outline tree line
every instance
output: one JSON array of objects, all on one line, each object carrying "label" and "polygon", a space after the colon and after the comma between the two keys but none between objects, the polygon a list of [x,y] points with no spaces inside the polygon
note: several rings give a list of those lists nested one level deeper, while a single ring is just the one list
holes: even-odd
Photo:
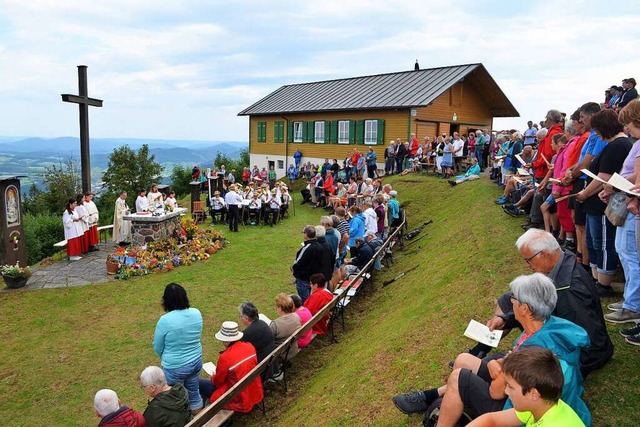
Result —
[{"label": "tree line", "polygon": [[[22,202],[28,263],[31,265],[57,252],[54,244],[64,239],[61,217],[67,201],[82,192],[80,167],[77,159],[71,157],[60,161],[58,165],[46,166],[43,176],[44,189],[38,188],[35,184],[31,185]],[[141,189],[150,190],[151,184],[160,182],[163,178],[164,167],[155,161],[155,156],[150,154],[149,146],[145,144],[136,151],[125,145],[117,148],[110,154],[107,168],[102,176],[101,188],[96,193],[94,200],[100,213],[100,225],[112,224],[115,199],[124,191],[127,191],[127,203],[131,206],[135,206],[135,199]],[[178,199],[190,194],[191,168],[175,165],[170,175],[171,187]],[[239,160],[234,160],[219,152],[213,161],[215,165],[225,164],[227,170],[236,169],[236,179],[240,178],[243,168],[249,165],[249,150],[242,150]]]}]

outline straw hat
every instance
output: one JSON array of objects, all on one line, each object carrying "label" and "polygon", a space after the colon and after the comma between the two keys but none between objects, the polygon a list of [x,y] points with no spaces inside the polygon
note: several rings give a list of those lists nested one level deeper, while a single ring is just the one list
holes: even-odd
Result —
[{"label": "straw hat", "polygon": [[238,330],[238,323],[231,321],[223,322],[220,330],[215,334],[215,338],[223,342],[234,342],[239,340],[243,337],[243,333]]}]

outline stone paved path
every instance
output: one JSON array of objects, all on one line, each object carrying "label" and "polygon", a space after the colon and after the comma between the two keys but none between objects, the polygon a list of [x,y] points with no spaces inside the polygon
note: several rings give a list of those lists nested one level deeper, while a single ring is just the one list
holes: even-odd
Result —
[{"label": "stone paved path", "polygon": [[[106,282],[115,280],[114,276],[107,275],[106,270],[106,257],[115,246],[113,243],[101,243],[99,251],[94,252],[84,255],[81,260],[72,262],[65,259],[43,267],[33,268],[33,275],[28,281],[26,286],[22,288],[26,290],[73,287]],[[4,291],[16,291],[4,288]]]}]

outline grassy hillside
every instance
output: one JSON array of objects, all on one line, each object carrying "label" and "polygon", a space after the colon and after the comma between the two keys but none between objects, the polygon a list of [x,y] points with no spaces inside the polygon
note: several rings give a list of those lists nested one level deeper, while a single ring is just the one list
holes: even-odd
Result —
[{"label": "grassy hillside", "polygon": [[[493,202],[498,189],[483,180],[464,184],[452,189],[444,182],[431,177],[407,176],[390,179],[408,210],[411,229],[431,218],[435,222],[423,230],[428,236],[397,255],[394,267],[377,275],[377,288],[352,303],[347,312],[347,332],[339,335],[340,343],[332,345],[318,339],[294,360],[288,395],[276,389],[268,393],[266,417],[257,412],[239,419],[235,425],[420,425],[421,417],[401,415],[390,401],[392,394],[439,384],[449,372],[446,362],[473,343],[461,335],[470,317],[482,321],[490,314],[496,296],[505,291],[511,278],[527,271],[513,244],[520,232],[519,221],[506,216]],[[98,388],[108,387],[116,390],[124,403],[142,411],[147,398],[135,383],[144,366],[160,363],[150,347],[154,326],[161,313],[160,299],[164,286],[173,280],[186,286],[193,306],[201,310],[205,319],[203,342],[206,360],[215,360],[221,347],[212,337],[223,320],[239,320],[236,308],[243,300],[252,300],[267,316],[274,317],[273,298],[278,292],[295,290],[289,279],[289,267],[300,242],[300,232],[306,223],[317,223],[324,211],[297,206],[295,216],[274,228],[245,228],[239,233],[229,235],[230,245],[207,261],[139,279],[78,288],[0,293],[1,348],[0,392],[6,398],[0,408],[0,418],[17,426],[97,424],[92,412],[92,396]],[[624,344],[615,327],[610,329],[617,351],[611,364],[588,378],[586,398],[594,414],[594,426],[634,426],[628,415],[636,408],[640,389],[638,348]],[[383,290],[379,283],[417,264],[421,267]]]}]

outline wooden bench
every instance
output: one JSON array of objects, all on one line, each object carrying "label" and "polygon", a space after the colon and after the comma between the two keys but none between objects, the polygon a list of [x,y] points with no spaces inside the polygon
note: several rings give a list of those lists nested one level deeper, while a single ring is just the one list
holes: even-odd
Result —
[{"label": "wooden bench", "polygon": [[100,237],[98,241],[103,242],[102,237],[103,231],[104,233],[104,243],[107,243],[107,230],[113,230],[113,224],[109,225],[99,226],[98,228],[98,232]]},{"label": "wooden bench", "polygon": [[[327,313],[332,313],[338,305],[342,310],[350,303],[349,293],[354,285],[365,278],[368,270],[372,268],[377,256],[384,253],[405,223],[405,218],[402,223],[395,232],[391,234],[369,262],[343,289],[340,295],[334,295],[333,299],[313,316],[310,320],[300,327],[288,338],[266,357],[244,377],[240,379],[237,383],[210,405],[203,409],[186,427],[210,427],[219,426],[229,421],[234,412],[223,408],[257,377],[275,363],[285,354],[285,359],[292,345],[301,336],[312,328],[316,323],[324,318]],[[286,385],[286,366],[283,370],[283,379]],[[262,404],[264,412],[264,398]],[[361,282],[358,287],[362,286]]]},{"label": "wooden bench", "polygon": [[[98,232],[100,236],[100,242],[107,243],[107,230],[112,230],[113,228],[113,224],[110,225],[98,226]],[[62,241],[58,242],[53,245],[55,247],[62,248],[66,247],[67,243],[68,243],[66,239]],[[103,231],[105,236],[104,241],[102,239],[102,235]]]}]

